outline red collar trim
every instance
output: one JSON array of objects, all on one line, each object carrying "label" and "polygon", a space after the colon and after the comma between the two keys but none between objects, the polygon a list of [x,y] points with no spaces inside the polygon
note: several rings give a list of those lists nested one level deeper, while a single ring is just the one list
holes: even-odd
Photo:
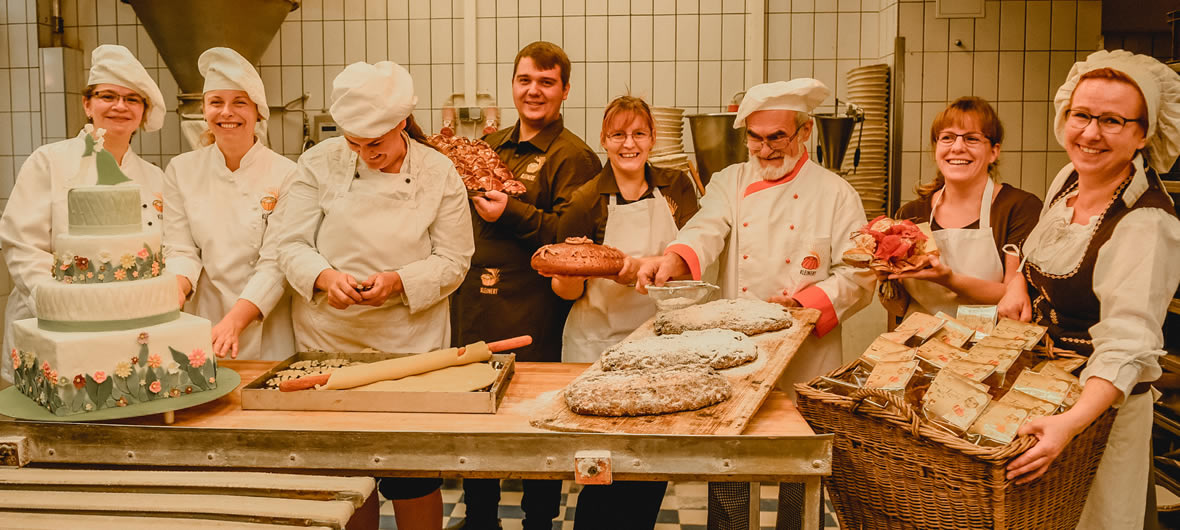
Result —
[{"label": "red collar trim", "polygon": [[743,198],[757,192],[779,185],[788,183],[794,179],[800,171],[804,165],[809,159],[809,154],[804,147],[804,153],[791,171],[781,178],[771,181],[760,180],[749,185],[745,190]]}]

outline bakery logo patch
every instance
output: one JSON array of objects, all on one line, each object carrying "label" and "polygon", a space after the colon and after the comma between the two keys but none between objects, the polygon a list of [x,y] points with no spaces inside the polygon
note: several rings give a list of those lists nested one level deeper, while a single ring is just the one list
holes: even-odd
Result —
[{"label": "bakery logo patch", "polygon": [[157,219],[162,220],[163,204],[163,200],[162,193],[154,193],[155,198],[152,202],[153,207],[157,212]]},{"label": "bakery logo patch", "polygon": [[677,212],[678,206],[674,200],[669,196],[664,196],[669,208],[671,214],[672,214],[673,218]]},{"label": "bakery logo patch", "polygon": [[538,156],[530,163],[528,165],[525,170],[525,174],[519,175],[519,180],[526,182],[531,182],[535,181],[539,172],[543,166],[547,158],[546,156]]},{"label": "bakery logo patch", "polygon": [[800,266],[801,267],[799,273],[804,276],[814,276],[820,265],[820,256],[814,251],[812,251],[801,261]]},{"label": "bakery logo patch", "polygon": [[482,286],[479,293],[484,294],[493,295],[498,294],[498,288],[496,286],[500,280],[500,269],[496,268],[485,268],[485,272],[480,277]]}]

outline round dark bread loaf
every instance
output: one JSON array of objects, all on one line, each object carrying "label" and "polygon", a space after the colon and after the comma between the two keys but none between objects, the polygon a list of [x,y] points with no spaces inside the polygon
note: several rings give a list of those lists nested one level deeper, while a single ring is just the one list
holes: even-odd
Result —
[{"label": "round dark bread loaf", "polygon": [[568,238],[562,243],[546,245],[538,249],[531,258],[531,266],[542,274],[573,276],[616,276],[623,268],[626,256],[619,250],[613,247],[595,244],[590,238],[580,237],[576,238]]}]

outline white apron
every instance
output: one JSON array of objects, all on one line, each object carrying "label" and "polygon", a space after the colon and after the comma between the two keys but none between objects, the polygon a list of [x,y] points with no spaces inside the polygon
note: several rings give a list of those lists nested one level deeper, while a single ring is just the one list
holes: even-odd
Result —
[{"label": "white apron", "polygon": [[[650,297],[638,293],[632,288],[608,279],[591,278],[587,281],[584,295],[573,304],[565,325],[563,336],[562,362],[595,362],[606,349],[618,343],[655,314],[656,306]],[[653,197],[618,206],[615,193],[610,195],[603,244],[617,248],[628,256],[639,257],[659,254],[676,236],[678,230],[670,210],[658,188],[653,187]]]},{"label": "white apron", "polygon": [[[989,178],[980,201],[979,224],[978,229],[946,228],[932,232],[934,239],[940,251],[939,259],[954,272],[993,282],[1002,282],[1004,277],[1003,261],[996,247],[990,224],[990,213],[995,183]],[[902,283],[913,300],[905,313],[922,312],[933,314],[941,311],[951,316],[956,316],[959,300],[958,296],[947,288],[927,280],[903,279]],[[942,194],[938,194],[932,205],[930,219],[934,219]]]},{"label": "white apron", "polygon": [[[429,241],[423,243],[419,235],[428,228],[431,219],[423,219],[412,191],[399,185],[399,179],[418,178],[410,171],[407,158],[402,167],[402,173],[377,173],[360,166],[357,171],[369,178],[354,178],[340,184],[325,203],[324,214],[316,239],[316,249],[337,270],[351,275],[360,283],[376,272],[391,271],[429,256],[431,252]],[[399,294],[391,296],[383,306],[352,305],[341,311],[327,304],[325,292],[318,292],[311,302],[300,296],[292,297],[292,315],[297,345],[301,351],[316,349],[332,352],[355,352],[367,348],[396,353],[422,353],[446,347],[449,341],[449,304],[444,301],[412,315]]]}]

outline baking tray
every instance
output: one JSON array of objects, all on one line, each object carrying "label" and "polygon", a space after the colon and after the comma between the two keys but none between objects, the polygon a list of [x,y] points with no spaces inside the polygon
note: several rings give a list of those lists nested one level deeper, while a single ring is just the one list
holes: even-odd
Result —
[{"label": "baking tray", "polygon": [[241,396],[242,408],[248,410],[347,411],[370,412],[476,413],[492,414],[497,411],[514,373],[515,353],[493,354],[491,360],[500,362],[503,366],[489,390],[470,392],[413,392],[346,390],[309,390],[286,392],[266,388],[265,382],[277,373],[298,361],[309,360],[344,359],[367,363],[407,356],[411,354],[300,352],[283,361],[242,388]]}]

